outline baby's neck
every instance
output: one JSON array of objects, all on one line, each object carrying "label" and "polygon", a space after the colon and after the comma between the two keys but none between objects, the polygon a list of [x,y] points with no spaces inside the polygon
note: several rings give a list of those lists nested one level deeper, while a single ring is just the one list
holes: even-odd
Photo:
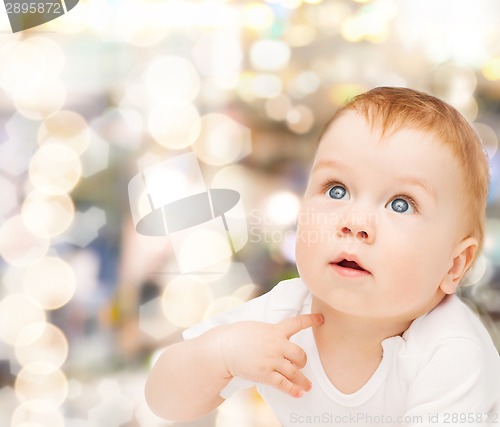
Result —
[{"label": "baby's neck", "polygon": [[324,314],[324,323],[319,326],[313,327],[313,334],[324,371],[334,386],[340,391],[347,394],[353,393],[358,390],[370,379],[382,360],[383,350],[381,344],[384,339],[401,334],[409,327],[411,321],[392,321],[351,316],[334,310],[313,297],[311,312]]},{"label": "baby's neck", "polygon": [[326,340],[324,344],[329,343],[326,347],[339,349],[341,347],[363,352],[377,352],[381,347],[381,342],[385,339],[394,336],[400,335],[411,325],[411,320],[401,319],[376,319],[351,315],[337,311],[313,296],[311,313],[321,313],[324,317],[324,323],[320,326],[315,328],[315,338],[322,340]]}]

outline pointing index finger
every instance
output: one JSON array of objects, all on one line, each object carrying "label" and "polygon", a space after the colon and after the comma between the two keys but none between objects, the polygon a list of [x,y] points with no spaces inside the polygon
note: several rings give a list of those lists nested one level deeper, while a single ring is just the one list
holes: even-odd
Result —
[{"label": "pointing index finger", "polygon": [[323,323],[323,316],[317,312],[313,314],[307,314],[301,315],[286,319],[277,324],[277,327],[284,332],[288,339],[289,338],[298,332],[302,330],[310,327],[319,325]]}]

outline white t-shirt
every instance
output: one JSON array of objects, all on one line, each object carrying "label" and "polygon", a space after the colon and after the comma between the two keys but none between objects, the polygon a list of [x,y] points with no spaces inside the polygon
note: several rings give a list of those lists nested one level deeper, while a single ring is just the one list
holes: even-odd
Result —
[{"label": "white t-shirt", "polygon": [[[238,389],[255,386],[283,426],[413,426],[417,427],[456,426],[500,426],[500,357],[487,331],[479,320],[456,295],[448,296],[432,311],[414,320],[402,336],[389,337],[382,342],[383,358],[373,375],[362,388],[351,394],[342,393],[330,382],[322,366],[311,327],[292,336],[291,340],[305,350],[308,360],[303,372],[314,386],[300,398],[293,398],[267,385],[257,384],[235,376],[220,393],[225,399]],[[184,339],[191,339],[218,325],[248,320],[276,323],[287,318],[311,312],[311,295],[301,278],[282,281],[269,292],[234,309],[192,327],[184,332]]]}]

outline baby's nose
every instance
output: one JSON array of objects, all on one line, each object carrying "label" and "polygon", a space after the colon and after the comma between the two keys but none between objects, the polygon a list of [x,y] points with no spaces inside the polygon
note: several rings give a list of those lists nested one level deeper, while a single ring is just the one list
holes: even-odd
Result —
[{"label": "baby's nose", "polygon": [[368,224],[363,224],[355,225],[351,224],[348,226],[345,225],[340,227],[338,231],[339,237],[350,237],[363,242],[368,243],[372,243],[374,240],[374,231],[372,227]]}]

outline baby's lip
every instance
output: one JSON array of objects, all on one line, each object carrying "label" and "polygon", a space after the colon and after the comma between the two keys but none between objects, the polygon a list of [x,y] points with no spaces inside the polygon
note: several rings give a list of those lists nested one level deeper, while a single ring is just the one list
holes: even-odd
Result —
[{"label": "baby's lip", "polygon": [[368,273],[370,273],[361,263],[356,255],[352,254],[341,253],[334,261],[333,261],[329,263],[339,265],[343,267],[350,268],[357,270],[364,271]]}]

